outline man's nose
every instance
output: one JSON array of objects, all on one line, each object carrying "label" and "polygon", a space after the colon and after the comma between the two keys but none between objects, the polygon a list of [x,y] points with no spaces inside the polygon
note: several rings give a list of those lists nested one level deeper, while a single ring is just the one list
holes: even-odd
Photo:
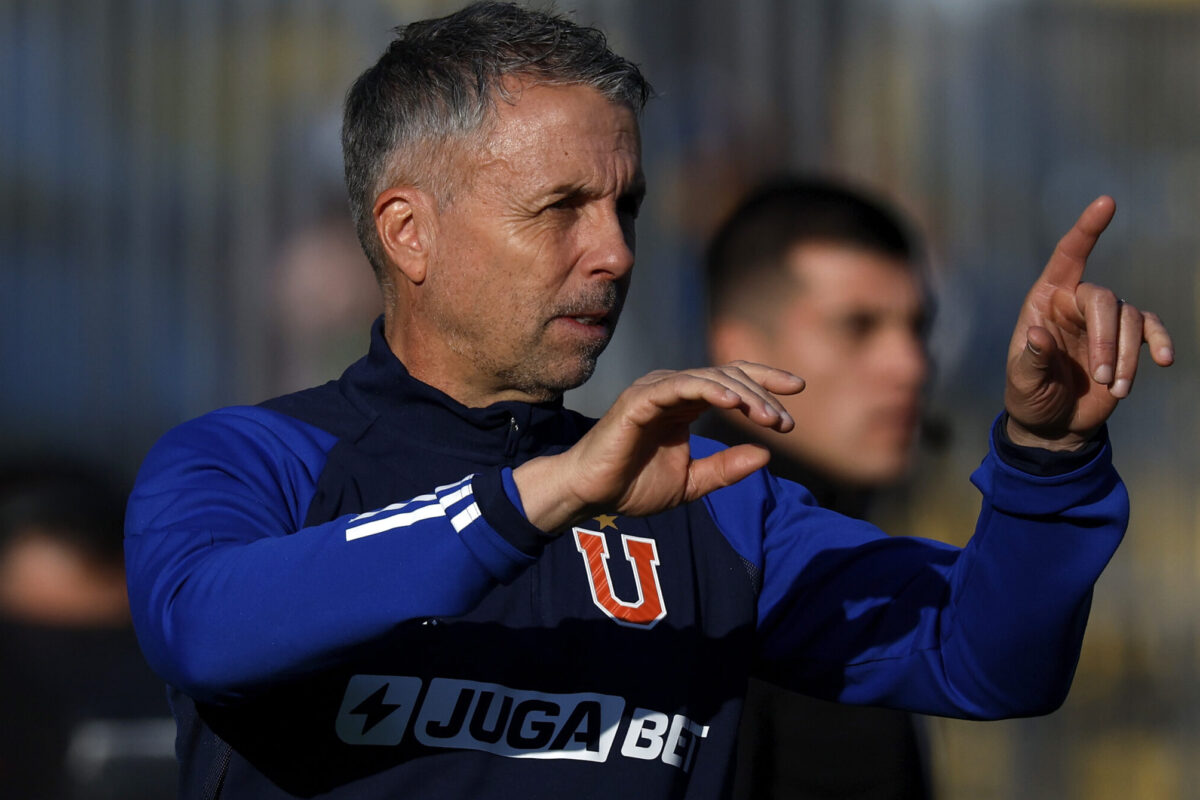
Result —
[{"label": "man's nose", "polygon": [[898,382],[907,387],[918,388],[926,383],[930,370],[930,362],[926,342],[921,336],[906,327],[894,329],[890,334],[884,361],[889,374]]},{"label": "man's nose", "polygon": [[634,265],[635,235],[633,219],[620,213],[616,207],[606,204],[598,204],[583,230],[584,266],[590,274],[606,274],[615,279],[621,279],[628,275]]}]

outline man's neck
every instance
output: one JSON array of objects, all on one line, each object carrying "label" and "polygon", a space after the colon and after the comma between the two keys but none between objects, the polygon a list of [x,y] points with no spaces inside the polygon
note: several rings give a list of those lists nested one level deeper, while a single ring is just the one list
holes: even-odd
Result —
[{"label": "man's neck", "polygon": [[552,402],[559,399],[559,395],[552,394],[536,395],[530,392],[485,381],[463,379],[461,375],[470,371],[462,363],[463,357],[455,353],[445,351],[444,342],[437,342],[439,356],[433,358],[423,355],[432,351],[398,332],[396,328],[387,324],[391,320],[385,320],[385,337],[393,354],[405,367],[411,377],[442,392],[468,408],[485,408],[500,402],[518,402],[533,403]]},{"label": "man's neck", "polygon": [[826,472],[779,448],[750,428],[739,425],[722,414],[712,413],[703,418],[699,433],[727,444],[750,443],[760,444],[771,450],[771,460],[766,469],[775,476],[801,484],[810,491],[820,506],[851,517],[864,518],[869,510],[870,501],[876,492],[870,489],[844,483],[833,478]]}]

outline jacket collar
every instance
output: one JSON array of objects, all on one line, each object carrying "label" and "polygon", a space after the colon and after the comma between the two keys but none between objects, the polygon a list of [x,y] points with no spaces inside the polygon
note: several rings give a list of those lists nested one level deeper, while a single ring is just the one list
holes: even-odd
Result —
[{"label": "jacket collar", "polygon": [[537,404],[514,401],[504,401],[482,408],[467,407],[445,393],[414,378],[392,351],[384,335],[383,320],[380,316],[372,326],[370,352],[344,372],[340,381],[344,394],[372,419],[372,427],[383,427],[393,437],[409,443],[415,441],[442,451],[468,451],[493,463],[505,463],[539,454],[548,448],[561,449],[573,443],[593,422],[565,409],[561,400]]}]

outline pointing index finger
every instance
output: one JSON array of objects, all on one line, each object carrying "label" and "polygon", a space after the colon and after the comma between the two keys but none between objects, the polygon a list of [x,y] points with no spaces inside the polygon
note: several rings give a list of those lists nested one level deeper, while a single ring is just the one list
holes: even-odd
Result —
[{"label": "pointing index finger", "polygon": [[1087,259],[1101,234],[1107,227],[1115,214],[1115,201],[1107,195],[1102,195],[1092,202],[1083,212],[1073,226],[1059,241],[1039,280],[1055,286],[1072,288],[1080,282]]}]

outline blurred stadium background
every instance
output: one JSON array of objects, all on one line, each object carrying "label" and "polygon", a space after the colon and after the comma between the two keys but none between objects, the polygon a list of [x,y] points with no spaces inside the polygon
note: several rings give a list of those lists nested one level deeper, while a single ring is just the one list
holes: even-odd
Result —
[{"label": "blurred stadium background", "polygon": [[[1130,407],[1118,411],[1113,436],[1135,511],[1126,543],[1101,581],[1075,688],[1064,708],[1050,717],[999,723],[930,722],[935,779],[945,798],[1183,798],[1200,796],[1200,581],[1197,365],[1200,235],[1200,2],[1003,0],[562,0],[557,7],[607,31],[614,48],[641,64],[659,92],[642,121],[650,196],[639,226],[639,265],[632,301],[596,379],[570,401],[598,414],[629,381],[651,368],[701,362],[697,262],[704,238],[745,188],[783,170],[820,171],[887,193],[918,220],[929,238],[940,305],[933,345],[940,369],[931,396],[935,412],[954,433],[891,508],[892,528],[962,542],[978,505],[966,476],[984,452],[984,428],[1000,406],[1005,348],[1017,305],[1056,241],[1087,202],[1103,191],[1118,199],[1118,216],[1091,263],[1091,277],[1166,319],[1177,339],[1177,364],[1167,373],[1143,367]],[[377,303],[343,208],[338,130],[342,94],[402,22],[453,11],[463,2],[380,0],[0,0],[0,455],[59,452],[101,459],[130,479],[147,448],[170,425],[219,405],[252,402],[336,375],[363,350]]]}]

